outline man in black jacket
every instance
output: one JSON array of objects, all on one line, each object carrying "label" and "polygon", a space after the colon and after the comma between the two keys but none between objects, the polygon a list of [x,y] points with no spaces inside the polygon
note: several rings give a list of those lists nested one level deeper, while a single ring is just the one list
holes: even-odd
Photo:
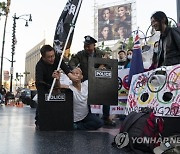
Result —
[{"label": "man in black jacket", "polygon": [[[60,58],[60,55],[57,55],[55,52],[54,48],[49,45],[44,45],[40,50],[42,58],[41,56],[41,58],[36,65],[36,72],[35,76],[37,92],[38,96],[38,105],[35,118],[36,120],[35,124],[38,125],[38,121],[39,107],[41,104],[42,103],[44,103],[45,99],[45,95],[47,92],[48,94],[51,87],[53,80],[53,74],[56,70],[58,66]],[[60,67],[71,80],[76,81],[77,77],[72,74],[68,66],[62,61],[61,65]],[[58,80],[57,82],[59,82]]]},{"label": "man in black jacket", "polygon": [[[151,24],[153,28],[157,31],[160,31],[160,38],[158,44],[158,49],[157,53],[154,53],[153,58],[154,58],[153,61],[157,67],[166,66],[171,66],[176,64],[180,64],[180,29],[176,27],[177,28],[174,28],[168,27],[168,19],[165,13],[161,11],[156,11],[151,17]],[[162,135],[167,137],[168,136],[177,135],[175,134],[180,134],[180,127],[179,122],[180,124],[180,118],[178,117],[164,117],[164,130]]]},{"label": "man in black jacket", "polygon": [[151,17],[151,24],[153,28],[157,31],[160,31],[160,37],[158,49],[157,56],[157,65],[158,67],[163,66],[169,66],[177,64],[180,64],[180,29],[176,27],[177,28],[174,28],[168,27],[168,19],[165,13],[161,11],[156,11]]},{"label": "man in black jacket", "polygon": [[[77,67],[79,64],[79,67],[82,71],[83,77],[83,81],[88,80],[88,58],[91,57],[95,57],[102,58],[104,54],[105,53],[100,50],[97,50],[95,47],[95,43],[97,42],[93,37],[89,36],[85,36],[84,46],[84,50],[80,51],[73,57],[71,59],[69,63],[70,67],[73,69]],[[103,105],[103,116],[104,124],[107,125],[114,126],[116,125],[114,121],[112,121],[109,117],[110,106],[108,105]]]}]

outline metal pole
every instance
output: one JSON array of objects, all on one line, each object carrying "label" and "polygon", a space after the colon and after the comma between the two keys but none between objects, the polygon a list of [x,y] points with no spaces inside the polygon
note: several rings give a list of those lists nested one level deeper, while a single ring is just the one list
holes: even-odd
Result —
[{"label": "metal pole", "polygon": [[15,51],[14,53],[15,49],[15,36],[16,22],[16,14],[14,14],[13,19],[13,27],[12,42],[12,50],[11,55],[12,53],[11,58],[11,69],[10,74],[11,72],[10,85],[10,91],[12,94],[12,87],[13,73],[14,72],[13,67],[14,59],[14,55]]}]

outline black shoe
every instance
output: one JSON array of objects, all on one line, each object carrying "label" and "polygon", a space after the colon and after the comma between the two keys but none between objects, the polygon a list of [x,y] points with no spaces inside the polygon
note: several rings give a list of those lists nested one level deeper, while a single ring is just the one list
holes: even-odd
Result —
[{"label": "black shoe", "polygon": [[39,125],[36,125],[35,129],[38,131],[40,130]]},{"label": "black shoe", "polygon": [[108,120],[104,120],[104,125],[108,126],[112,126],[115,127],[116,126],[116,122],[110,119],[106,119]]}]

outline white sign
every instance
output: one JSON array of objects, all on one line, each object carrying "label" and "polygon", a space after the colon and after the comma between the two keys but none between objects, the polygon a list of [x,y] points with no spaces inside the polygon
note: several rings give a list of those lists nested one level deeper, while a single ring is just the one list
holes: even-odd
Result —
[{"label": "white sign", "polygon": [[179,117],[180,115],[180,64],[178,65],[170,66],[159,68],[158,69],[147,72],[134,75],[132,79],[129,93],[128,98],[126,110],[126,114],[127,114],[132,111],[137,111],[137,112],[143,107],[149,107],[153,109],[156,116],[173,117]]}]

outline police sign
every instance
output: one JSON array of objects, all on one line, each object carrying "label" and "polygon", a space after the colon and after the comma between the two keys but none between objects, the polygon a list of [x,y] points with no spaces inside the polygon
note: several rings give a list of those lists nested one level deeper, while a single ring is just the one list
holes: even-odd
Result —
[{"label": "police sign", "polygon": [[103,70],[95,70],[95,77],[98,78],[112,78],[112,72],[111,71]]},{"label": "police sign", "polygon": [[[65,93],[59,93],[61,94],[54,95],[52,94],[49,100],[50,101],[62,101],[60,102],[64,101],[62,102],[66,101],[66,98]],[[48,94],[45,94],[45,101],[48,101]]]}]

